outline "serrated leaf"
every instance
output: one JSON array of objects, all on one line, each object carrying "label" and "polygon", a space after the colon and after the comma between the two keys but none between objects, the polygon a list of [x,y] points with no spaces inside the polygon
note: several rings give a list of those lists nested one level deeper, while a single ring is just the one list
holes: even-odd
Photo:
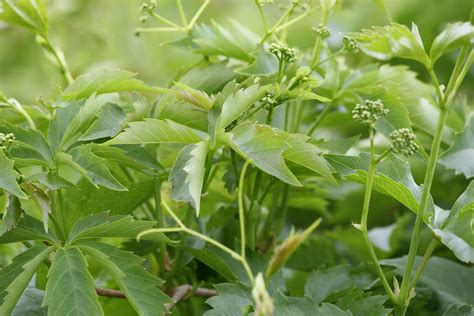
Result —
[{"label": "serrated leaf", "polygon": [[434,40],[430,50],[430,56],[433,66],[437,60],[443,55],[448,52],[462,45],[469,45],[470,41],[474,36],[474,26],[469,22],[459,22],[455,23],[449,24],[446,27]]},{"label": "serrated leaf", "polygon": [[316,304],[310,299],[307,297],[291,297],[285,296],[279,289],[275,296],[274,301],[275,309],[274,316],[285,316],[289,315],[296,316],[304,316],[308,315],[317,316],[352,316],[352,313],[349,311],[344,311],[335,305],[327,303],[323,303],[320,307]]},{"label": "serrated leaf", "polygon": [[48,307],[48,315],[53,316],[61,316],[68,315],[70,316],[103,315],[102,307],[99,303],[96,293],[94,280],[87,269],[87,263],[84,256],[78,248],[74,247],[70,248],[59,248],[53,258],[51,267],[48,273],[48,279],[46,287],[46,294],[44,298],[43,304]]},{"label": "serrated leaf", "polygon": [[0,13],[0,19],[8,23],[19,25],[39,34],[43,35],[47,34],[48,23],[45,10],[45,5],[43,0],[2,0],[3,9]]},{"label": "serrated leaf", "polygon": [[209,110],[212,106],[214,101],[212,97],[210,97],[205,91],[195,89],[185,84],[180,82],[176,82],[175,86],[180,89],[164,89],[163,92],[168,93],[174,95],[177,99],[185,101],[197,107],[205,110]]},{"label": "serrated leaf", "polygon": [[126,216],[120,215],[112,216],[107,212],[101,212],[103,213],[94,214],[80,219],[72,229],[68,237],[68,242],[70,243],[81,239],[98,238],[110,237],[127,238],[135,238],[142,231],[152,228],[156,223],[152,221],[138,220],[134,220],[132,216]]},{"label": "serrated leaf", "polygon": [[420,62],[428,68],[430,67],[430,60],[426,53],[417,28],[413,23],[411,32],[405,25],[394,23],[386,26],[375,26],[370,29],[366,29],[359,33],[351,33],[350,35],[354,37],[359,44],[362,51],[368,55],[380,60],[388,60],[395,57],[401,58],[412,59]]},{"label": "serrated leaf", "polygon": [[191,37],[192,40],[197,46],[196,52],[208,55],[221,55],[245,61],[251,61],[253,57],[249,54],[257,49],[257,44],[260,40],[259,36],[238,22],[231,19],[225,26],[223,26],[213,21],[211,26],[205,25],[199,25],[194,28]]},{"label": "serrated leaf", "polygon": [[39,265],[49,256],[53,249],[52,247],[40,246],[36,246],[27,250],[14,258],[11,264],[1,270],[0,271],[0,315],[10,315],[14,307],[20,298]]},{"label": "serrated leaf", "polygon": [[214,309],[208,311],[204,313],[204,316],[241,316],[243,312],[248,306],[252,304],[252,298],[249,290],[247,290],[241,286],[236,285],[227,283],[224,283],[215,285],[216,290],[219,294],[206,300],[206,303]]},{"label": "serrated leaf", "polygon": [[99,157],[92,152],[91,146],[87,145],[83,145],[73,148],[70,152],[74,162],[84,170],[86,171],[87,177],[91,179],[91,181],[97,185],[100,185],[113,190],[121,191],[125,191],[128,189],[122,185],[112,174],[105,163],[107,161],[104,159]]},{"label": "serrated leaf", "polygon": [[123,144],[145,144],[174,143],[196,143],[201,141],[201,137],[192,129],[188,127],[169,120],[146,119],[145,121],[135,122],[129,123],[129,127],[124,131],[111,140],[106,143],[110,145]]},{"label": "serrated leaf", "polygon": [[290,144],[279,136],[279,131],[266,125],[254,124],[241,124],[235,128],[229,133],[226,134],[230,136],[230,147],[246,159],[250,160],[256,167],[271,175],[272,175],[289,184],[296,186],[302,185],[286,165],[282,154],[291,147]]},{"label": "serrated leaf", "polygon": [[243,89],[238,90],[227,98],[223,104],[222,107],[220,116],[217,121],[217,129],[225,128],[229,124],[236,119],[253,105],[264,96],[269,87],[268,86],[260,87],[257,85],[253,85]]},{"label": "serrated leaf", "polygon": [[474,159],[471,158],[474,157],[474,118],[471,118],[469,122],[466,126],[463,132],[456,136],[452,145],[442,156],[438,161],[446,167],[446,168],[454,170],[456,174],[463,173],[466,178],[474,177]]},{"label": "serrated leaf", "polygon": [[[442,302],[447,305],[455,304],[466,305],[474,305],[474,296],[471,295],[471,289],[474,282],[474,267],[467,266],[439,257],[431,257],[421,275],[419,283],[427,286],[437,294]],[[394,267],[395,271],[398,275],[403,275],[406,263],[406,256],[393,259],[386,259],[379,261],[382,265]],[[415,263],[415,269],[421,263],[422,257],[417,257]]]},{"label": "serrated leaf", "polygon": [[264,47],[259,47],[256,53],[252,54],[253,58],[254,58],[254,62],[247,66],[245,66],[236,70],[236,73],[248,76],[260,76],[267,77],[277,73],[278,69],[278,60],[275,55],[271,53],[264,49]]},{"label": "serrated leaf", "polygon": [[47,232],[44,230],[44,226],[42,222],[33,217],[28,215],[24,215],[20,220],[15,228],[11,230],[4,235],[0,237],[0,244],[11,243],[15,242],[36,240],[43,241],[48,241],[54,244],[57,240],[57,238],[52,231]]},{"label": "serrated leaf", "polygon": [[136,74],[131,72],[119,69],[103,69],[77,77],[66,89],[63,93],[63,100],[77,100],[89,97],[95,93],[99,95],[100,94],[115,92],[132,91],[157,92],[156,88],[151,87],[145,84],[141,81],[135,78]]},{"label": "serrated leaf", "polygon": [[12,313],[12,316],[47,316],[47,309],[42,306],[42,302],[44,298],[45,292],[32,286],[31,282],[23,293],[15,307]]},{"label": "serrated leaf", "polygon": [[121,250],[119,248],[102,243],[94,242],[87,242],[80,245],[80,249],[95,257],[102,266],[110,273],[126,296],[129,301],[140,316],[152,316],[164,314],[168,312],[164,305],[173,301],[157,287],[164,282],[145,271],[143,264],[143,259],[127,251]]},{"label": "serrated leaf", "polygon": [[311,298],[315,303],[319,304],[324,301],[325,298],[334,293],[342,291],[355,286],[363,289],[371,286],[375,279],[371,276],[367,274],[359,274],[352,273],[350,267],[344,265],[342,266],[338,266],[327,268],[328,269],[321,268],[311,273],[308,277],[305,287],[305,295]]},{"label": "serrated leaf", "polygon": [[435,222],[433,231],[449,249],[451,249],[458,259],[467,263],[474,263],[474,181],[471,182],[462,195],[457,199],[447,217],[443,222]]},{"label": "serrated leaf", "polygon": [[199,216],[201,195],[205,172],[207,155],[209,151],[209,142],[205,140],[195,144],[191,144],[184,147],[180,152],[176,160],[170,173],[169,179],[172,185],[172,193],[173,199],[191,203],[196,210],[196,215]]},{"label": "serrated leaf", "polygon": [[0,182],[0,188],[14,195],[19,198],[23,199],[27,198],[26,194],[21,190],[16,180],[18,175],[18,173],[14,170],[14,166],[15,162],[9,159],[4,156],[3,152],[0,152],[0,175],[1,173]]},{"label": "serrated leaf", "polygon": [[370,296],[372,295],[365,293],[359,289],[352,289],[344,293],[343,297],[337,301],[336,305],[343,310],[347,310],[351,312],[353,316],[386,316],[391,315],[392,309],[385,308],[384,304],[387,300],[387,296],[377,295]]}]

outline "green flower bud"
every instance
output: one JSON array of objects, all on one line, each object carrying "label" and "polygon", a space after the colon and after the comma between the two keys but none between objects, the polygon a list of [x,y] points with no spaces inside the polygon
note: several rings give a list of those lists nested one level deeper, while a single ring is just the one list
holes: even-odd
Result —
[{"label": "green flower bud", "polygon": [[355,121],[365,125],[371,126],[375,124],[376,120],[385,115],[389,113],[389,110],[385,108],[381,100],[372,101],[370,100],[365,100],[364,103],[357,104],[352,112],[352,117]]},{"label": "green flower bud", "polygon": [[330,37],[331,33],[328,27],[327,27],[322,24],[321,24],[316,28],[317,27],[313,27],[313,31],[319,36],[324,39]]},{"label": "green flower bud", "polygon": [[292,63],[290,62],[295,62],[297,58],[296,56],[297,52],[296,49],[290,48],[286,45],[284,44],[272,43],[269,49],[269,52],[273,53],[280,61],[285,62]]},{"label": "green flower bud", "polygon": [[267,110],[269,110],[278,105],[278,101],[275,98],[274,94],[271,92],[267,92],[264,97],[263,96],[260,100],[261,107]]},{"label": "green flower bud", "polygon": [[415,154],[419,150],[419,146],[416,142],[416,136],[407,128],[402,128],[392,132],[390,135],[390,138],[392,142],[392,146],[391,147],[394,152],[403,154],[407,156]]},{"label": "green flower bud", "polygon": [[360,50],[359,46],[356,40],[353,38],[346,36],[344,36],[343,39],[344,50],[349,53],[352,54],[357,54]]}]

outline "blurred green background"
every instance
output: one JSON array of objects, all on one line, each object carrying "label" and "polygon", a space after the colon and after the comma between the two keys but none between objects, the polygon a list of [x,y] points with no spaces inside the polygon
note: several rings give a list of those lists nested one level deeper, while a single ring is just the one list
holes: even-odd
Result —
[{"label": "blurred green background", "polygon": [[[149,21],[144,25],[139,21],[141,0],[50,0],[48,13],[51,21],[50,30],[54,43],[63,49],[74,76],[102,67],[117,67],[137,72],[140,78],[153,85],[167,85],[180,67],[185,68],[193,64],[197,57],[191,53],[165,43],[179,38],[183,35],[176,33],[150,33],[134,36],[135,28],[145,26],[160,26],[154,21]],[[0,91],[25,103],[30,103],[40,96],[47,98],[59,90],[58,84],[61,80],[57,71],[46,59],[40,47],[35,43],[34,36],[20,28],[7,26],[0,24]],[[432,39],[442,28],[448,22],[468,20],[473,4],[472,0],[387,0],[387,4],[394,21],[410,25],[413,20],[418,26],[427,47]],[[384,13],[373,0],[342,0],[340,9],[331,19],[330,24],[333,34],[332,42],[336,45],[341,41],[338,32],[357,31],[367,26],[388,23]],[[242,22],[256,32],[260,32],[258,13],[253,0],[213,0],[201,18],[200,23],[209,21],[211,17],[219,22],[231,18]],[[302,49],[309,47],[314,43],[314,34],[310,28],[319,24],[319,12],[317,11],[290,29],[292,44]],[[179,19],[174,0],[159,0],[159,13],[175,21]],[[275,18],[287,0],[275,0],[276,5],[264,7],[268,15]],[[191,16],[200,5],[201,0],[183,0],[187,15]],[[452,62],[448,57],[439,64],[440,78],[445,78],[450,70]],[[472,71],[465,86],[470,86],[474,82]]]}]

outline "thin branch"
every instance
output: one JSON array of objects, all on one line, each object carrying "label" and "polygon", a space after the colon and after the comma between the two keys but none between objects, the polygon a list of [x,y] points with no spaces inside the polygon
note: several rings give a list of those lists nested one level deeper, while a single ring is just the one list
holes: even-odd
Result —
[{"label": "thin branch", "polygon": [[120,291],[116,290],[109,289],[105,288],[96,287],[96,293],[100,296],[117,298],[124,299],[126,299],[126,297],[124,293]]},{"label": "thin branch", "polygon": [[206,297],[204,298],[215,296],[218,294],[215,290],[207,288],[198,288],[194,289],[193,286],[189,285],[190,284],[186,284],[178,287],[173,291],[172,298],[174,302],[164,305],[166,306],[168,310],[170,310],[174,307],[181,301],[182,301],[187,298],[191,293],[193,295],[191,296],[202,297]]}]

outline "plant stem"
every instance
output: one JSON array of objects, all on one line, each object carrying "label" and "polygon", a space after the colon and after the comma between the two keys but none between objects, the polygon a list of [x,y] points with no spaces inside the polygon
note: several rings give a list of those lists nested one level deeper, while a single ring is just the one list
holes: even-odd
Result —
[{"label": "plant stem", "polygon": [[422,272],[426,266],[433,252],[438,244],[438,240],[435,238],[433,238],[424,254],[421,264],[418,266],[412,281],[410,285],[410,288],[415,288],[416,285],[420,277]]},{"label": "plant stem", "polygon": [[56,60],[58,69],[59,69],[61,74],[68,85],[72,83],[73,82],[73,78],[69,70],[66,60],[65,60],[63,52],[53,46],[49,39],[49,38],[46,37],[43,44],[46,49],[52,54],[55,59]]},{"label": "plant stem", "polygon": [[184,27],[187,28],[188,24],[187,20],[181,0],[176,0],[177,5],[180,16]]},{"label": "plant stem", "polygon": [[334,102],[329,102],[324,109],[319,115],[306,135],[311,136],[314,132],[325,116],[327,115],[331,108]]},{"label": "plant stem", "polygon": [[31,129],[37,130],[35,123],[31,117],[26,111],[20,103],[15,99],[8,99],[6,102],[12,107],[25,118],[29,125]]},{"label": "plant stem", "polygon": [[296,6],[298,5],[299,1],[300,0],[295,0],[297,1],[293,1],[293,2],[290,6],[280,18],[274,25],[272,28],[265,33],[260,42],[260,44],[263,44],[265,41],[267,39],[272,35],[274,34],[276,30],[286,19],[293,11]]},{"label": "plant stem", "polygon": [[162,22],[165,24],[169,25],[169,26],[177,29],[184,32],[187,30],[182,28],[182,27],[175,23],[160,15],[152,11],[150,11],[149,14],[153,17]]},{"label": "plant stem", "polygon": [[370,139],[370,162],[368,171],[364,197],[364,199],[360,225],[358,227],[361,232],[362,232],[364,240],[380,280],[387,294],[392,302],[396,303],[397,301],[395,296],[378,261],[377,255],[368,235],[368,229],[367,224],[372,190],[376,167],[377,163],[375,159],[374,134],[373,127],[370,127],[369,135]]},{"label": "plant stem", "polygon": [[265,15],[263,11],[263,9],[259,1],[260,0],[255,0],[255,2],[256,4],[260,15],[264,30],[264,34],[267,34],[268,32],[268,26]]},{"label": "plant stem", "polygon": [[277,215],[278,221],[276,225],[273,230],[275,234],[275,237],[279,235],[281,230],[283,227],[286,217],[288,206],[288,199],[290,188],[289,184],[285,183],[283,187],[283,192],[281,196],[281,202],[278,217]]},{"label": "plant stem", "polygon": [[192,18],[187,28],[188,31],[192,29],[200,16],[209,4],[210,2],[210,0],[204,0],[203,4],[200,7]]},{"label": "plant stem", "polygon": [[246,255],[246,245],[245,224],[245,220],[244,199],[243,195],[244,187],[245,174],[249,165],[249,161],[246,161],[243,166],[241,172],[238,185],[239,185],[238,192],[238,198],[239,220],[240,225],[241,243],[241,256],[245,261]]},{"label": "plant stem", "polygon": [[[319,64],[319,62],[322,46],[324,42],[323,38],[322,37],[318,35],[316,38],[311,57],[311,60],[310,65],[313,69],[315,65]],[[329,11],[325,5],[324,8],[323,15],[321,23],[322,26],[326,26],[328,21],[329,15]]]},{"label": "plant stem", "polygon": [[[163,211],[161,204],[161,182],[159,178],[156,178],[154,184],[155,188],[154,192],[155,208],[155,215],[157,219],[159,228],[163,228],[166,226],[165,223],[165,219]],[[166,249],[166,245],[163,241],[159,246],[160,252],[159,251],[158,259],[160,267],[160,271],[164,271],[165,263]]]}]

